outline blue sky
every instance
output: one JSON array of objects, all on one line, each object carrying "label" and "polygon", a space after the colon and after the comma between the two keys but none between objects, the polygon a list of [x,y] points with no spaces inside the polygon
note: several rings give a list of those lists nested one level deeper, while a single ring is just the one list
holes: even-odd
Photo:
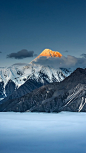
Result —
[{"label": "blue sky", "polygon": [[58,51],[64,55],[64,56],[71,55],[78,57],[80,57],[81,54],[86,53],[86,1],[84,0],[20,0],[14,0],[16,1],[8,0],[0,0],[0,53],[0,66],[7,66],[11,65],[15,63],[29,63],[35,57],[29,57],[21,59],[10,58],[12,57],[7,58],[7,55],[9,55],[12,53],[16,53],[21,50],[25,49],[29,51],[33,51],[37,55],[41,53],[45,48],[49,48],[55,51]]}]

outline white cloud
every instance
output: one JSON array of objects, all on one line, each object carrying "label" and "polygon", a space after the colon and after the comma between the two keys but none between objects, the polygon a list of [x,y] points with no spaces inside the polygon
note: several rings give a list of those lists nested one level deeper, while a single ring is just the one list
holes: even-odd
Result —
[{"label": "white cloud", "polygon": [[58,68],[74,68],[75,69],[79,67],[82,68],[86,68],[86,59],[84,58],[79,58],[69,55],[67,57],[63,56],[61,58],[55,57],[48,57],[50,58],[45,57],[41,57],[32,61],[32,63],[37,64],[43,65],[44,66],[48,66],[49,64],[49,66],[57,69]]}]

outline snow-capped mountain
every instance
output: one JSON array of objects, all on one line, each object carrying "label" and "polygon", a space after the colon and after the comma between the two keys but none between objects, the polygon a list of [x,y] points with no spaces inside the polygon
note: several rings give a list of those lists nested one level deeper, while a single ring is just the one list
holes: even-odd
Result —
[{"label": "snow-capped mountain", "polygon": [[[28,64],[17,64],[10,66],[12,67],[4,68],[0,68],[0,96],[1,100],[0,105],[0,111],[36,111],[57,112],[65,110],[70,111],[86,111],[86,69],[78,68],[74,71],[74,67],[68,68],[63,67],[59,67],[57,63],[59,63],[61,56],[59,52],[56,53],[48,49],[43,51],[38,57]],[[49,64],[51,60],[52,61],[54,61],[54,57],[57,58],[56,61],[52,67],[51,66],[47,64],[46,66],[39,62],[37,62],[38,59],[46,61],[47,59]],[[47,56],[42,58],[41,57],[41,56]],[[57,64],[56,67],[55,66],[54,68],[55,64]]]},{"label": "snow-capped mountain", "polygon": [[[52,68],[48,66],[47,67],[34,64],[29,64],[25,66],[25,65],[20,66],[16,65],[10,66],[12,67],[4,68],[0,68],[0,97],[1,99],[11,94],[12,94],[13,91],[17,89],[22,85],[28,80],[33,80],[34,82],[34,80],[41,83],[41,85],[43,85],[54,82],[59,82],[66,78],[69,74],[70,76],[71,71],[67,69],[63,68],[57,69],[57,70]],[[6,91],[9,90],[10,92]]]},{"label": "snow-capped mountain", "polygon": [[[36,88],[49,83],[55,82],[59,82],[63,80],[68,76],[70,75],[72,71],[69,69],[65,68],[61,68],[55,69],[49,66],[50,65],[45,66],[38,64],[34,63],[35,59],[29,64],[15,64],[9,67],[5,67],[1,68],[0,66],[0,100],[1,100],[6,97],[10,95],[19,88],[21,89],[21,85],[25,84],[24,87],[25,87],[24,91],[21,96],[29,92],[30,91],[34,90]],[[48,49],[46,49],[36,58],[40,58],[40,56],[53,57],[53,58],[56,57],[60,58],[62,55],[58,52],[54,52]],[[27,85],[28,91],[26,88]],[[36,85],[35,87],[34,85],[35,83]],[[38,82],[38,87],[37,85]],[[33,85],[31,85],[32,83]]]}]

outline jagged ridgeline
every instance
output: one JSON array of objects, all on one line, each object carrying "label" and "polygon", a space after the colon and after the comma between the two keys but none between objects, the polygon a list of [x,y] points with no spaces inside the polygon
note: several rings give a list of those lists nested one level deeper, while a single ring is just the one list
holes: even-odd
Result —
[{"label": "jagged ridgeline", "polygon": [[69,76],[65,78],[62,82],[56,82],[49,84],[46,85],[34,90],[31,92],[19,98],[13,98],[11,97],[5,101],[5,102],[0,105],[0,111],[7,111],[24,112],[28,111],[33,112],[57,112],[64,111],[81,112],[86,112],[86,69],[77,68],[70,76]]}]

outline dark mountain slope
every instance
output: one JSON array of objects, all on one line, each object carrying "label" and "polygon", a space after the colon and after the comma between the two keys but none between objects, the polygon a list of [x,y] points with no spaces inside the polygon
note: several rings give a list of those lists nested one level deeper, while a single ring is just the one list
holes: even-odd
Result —
[{"label": "dark mountain slope", "polygon": [[26,95],[20,98],[17,98],[12,100],[8,100],[2,104],[0,106],[0,111],[18,111],[22,112],[27,111],[35,111],[40,112],[44,111],[49,112],[57,112],[65,110],[66,111],[86,111],[86,69],[77,68],[69,77],[68,77],[63,81],[59,83],[53,83],[42,87],[33,91],[34,92],[29,93]]},{"label": "dark mountain slope", "polygon": [[3,103],[9,100],[16,99],[25,95],[28,93],[32,92],[33,90],[38,88],[42,86],[43,84],[39,82],[38,82],[34,79],[35,80],[30,79],[29,78],[26,82],[17,89],[12,92],[12,88],[11,90],[12,85],[10,88],[8,88],[7,87],[9,87],[9,83],[8,85],[7,83],[6,89],[9,89],[5,91],[7,91],[7,94],[10,93],[8,96],[8,97],[5,98],[0,102]]}]

